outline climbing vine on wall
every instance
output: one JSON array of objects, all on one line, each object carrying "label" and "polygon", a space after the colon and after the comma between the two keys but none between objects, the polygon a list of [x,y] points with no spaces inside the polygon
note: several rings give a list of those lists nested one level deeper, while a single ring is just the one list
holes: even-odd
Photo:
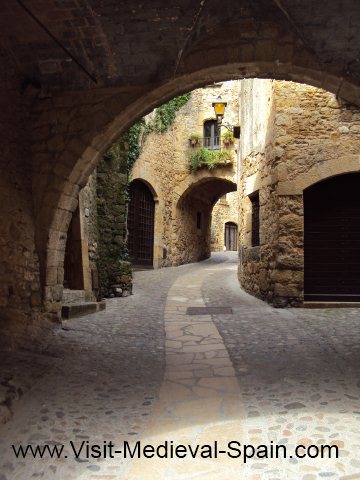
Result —
[{"label": "climbing vine on wall", "polygon": [[191,96],[191,92],[177,97],[162,105],[155,110],[152,118],[146,121],[144,117],[134,124],[128,131],[128,155],[127,170],[130,175],[133,166],[140,155],[141,151],[141,144],[144,142],[147,135],[152,132],[159,133],[165,133],[172,125],[176,117],[177,112],[188,102]]},{"label": "climbing vine on wall", "polygon": [[145,133],[155,132],[158,133],[164,133],[171,127],[174,122],[177,113],[189,100],[191,96],[191,92],[183,95],[176,97],[156,109],[153,118],[146,123],[145,129]]},{"label": "climbing vine on wall", "polygon": [[97,203],[98,239],[98,259],[97,264],[99,276],[100,290],[100,297],[104,296],[108,296],[112,294],[112,285],[118,283],[116,276],[123,273],[127,275],[128,267],[127,263],[128,257],[128,253],[126,237],[126,192],[128,180],[127,169],[127,154],[128,134],[126,133],[115,142],[111,146],[105,153],[97,168]]},{"label": "climbing vine on wall", "polygon": [[[174,121],[178,110],[188,102],[191,94],[187,94],[175,98],[156,109],[151,119],[146,122],[144,117],[136,123],[125,133],[105,152],[97,170],[97,206],[99,237],[99,251],[98,267],[100,283],[100,296],[108,296],[113,294],[112,286],[119,283],[121,279],[131,279],[131,266],[129,262],[126,227],[127,215],[127,205],[129,201],[129,187],[131,171],[141,152],[141,145],[149,132],[164,133],[170,128]],[[122,285],[121,290],[130,288]]]},{"label": "climbing vine on wall", "polygon": [[128,134],[128,144],[127,167],[127,171],[130,172],[134,164],[139,156],[141,152],[140,141],[141,134],[145,126],[145,121],[143,117],[141,120],[136,123],[129,129]]}]

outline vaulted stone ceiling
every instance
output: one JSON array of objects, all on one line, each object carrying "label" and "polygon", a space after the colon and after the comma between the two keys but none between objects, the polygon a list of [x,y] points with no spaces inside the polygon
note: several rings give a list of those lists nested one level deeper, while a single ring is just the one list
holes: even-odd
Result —
[{"label": "vaulted stone ceiling", "polygon": [[[266,25],[269,39],[277,34],[270,29],[272,25],[291,35],[299,47],[305,49],[324,70],[338,76],[351,77],[353,83],[360,84],[360,2],[352,0],[255,0],[249,1],[217,0],[41,0],[1,0],[0,37],[3,55],[3,68],[12,65],[22,82],[48,88],[71,89],[113,85],[139,85],[161,82],[186,71],[186,59],[199,49],[204,52],[204,46],[209,45],[209,56],[216,45],[239,49],[235,52],[241,62],[244,53],[240,48],[246,39],[256,39],[262,25]],[[76,63],[32,17],[27,9],[38,19],[78,61],[90,75],[84,72]]]}]

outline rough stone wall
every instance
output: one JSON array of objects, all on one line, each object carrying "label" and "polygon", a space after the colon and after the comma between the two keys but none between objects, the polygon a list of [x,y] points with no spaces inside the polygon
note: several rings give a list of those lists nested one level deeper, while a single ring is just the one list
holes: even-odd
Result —
[{"label": "rough stone wall", "polygon": [[[131,171],[131,179],[141,179],[147,182],[153,190],[156,202],[155,213],[155,228],[154,267],[176,265],[198,261],[208,257],[211,251],[210,238],[211,211],[213,206],[212,191],[207,192],[202,201],[196,198],[196,183],[203,177],[204,172],[191,173],[188,158],[196,149],[189,143],[189,136],[194,133],[203,137],[203,125],[205,120],[215,119],[212,103],[220,94],[228,103],[225,119],[228,123],[239,124],[238,109],[239,81],[233,81],[193,91],[189,100],[178,112],[171,128],[165,133],[150,133],[143,141],[141,154]],[[233,147],[234,163],[225,168],[216,168],[206,174],[212,178],[221,178],[236,182],[236,157]],[[202,227],[199,231],[196,227],[196,212],[202,212]],[[192,197],[184,200],[183,195]]]},{"label": "rough stone wall", "polygon": [[[320,3],[315,10],[295,4],[290,16],[295,22],[289,23],[286,16],[280,15],[277,6],[268,4],[265,10],[259,2],[228,2],[207,2],[197,26],[189,38],[197,5],[185,9],[186,15],[181,14],[182,0],[171,7],[175,15],[169,15],[169,9],[155,2],[134,9],[131,2],[117,13],[105,2],[99,14],[94,16],[92,9],[79,3],[76,8],[74,2],[58,3],[55,16],[53,2],[41,4],[40,13],[55,22],[59,36],[71,50],[75,43],[90,62],[90,70],[96,72],[98,89],[75,62],[71,62],[51,39],[44,39],[43,32],[25,15],[19,16],[19,5],[7,1],[2,18],[1,39],[17,65],[14,78],[8,76],[12,67],[11,58],[3,57],[1,77],[11,79],[2,83],[4,102],[11,106],[1,110],[7,128],[12,125],[15,133],[20,125],[12,91],[23,81],[37,85],[39,96],[33,108],[34,118],[25,125],[32,130],[33,155],[32,192],[35,215],[35,232],[46,311],[58,313],[62,294],[64,245],[71,214],[76,207],[79,189],[84,186],[101,153],[120,133],[151,108],[182,91],[198,86],[207,79],[217,80],[251,76],[281,78],[309,82],[329,89],[350,101],[360,103],[356,40],[349,47],[348,30],[342,28],[344,21],[351,17],[351,33],[358,32],[356,21],[359,7],[356,2],[349,2],[339,15],[337,2],[331,2],[325,10]],[[310,28],[313,39],[311,52],[299,40],[299,34],[293,24],[301,25],[303,30]],[[21,35],[14,34],[14,24],[20,28]],[[85,32],[83,26],[84,17],[90,26]],[[17,275],[11,267],[9,276]],[[159,36],[159,24],[164,35]],[[11,213],[3,218],[11,220]],[[334,40],[330,44],[323,38]],[[20,129],[23,136],[26,129]],[[120,21],[113,22],[114,16]]]},{"label": "rough stone wall", "polygon": [[211,229],[211,251],[224,251],[225,247],[225,223],[230,222],[236,223],[238,226],[239,214],[239,194],[236,192],[231,192],[227,194],[225,199],[220,199],[215,205],[212,212]]},{"label": "rough stone wall", "polygon": [[[358,171],[360,167],[359,157],[360,141],[360,112],[357,107],[343,103],[332,94],[309,86],[288,82],[247,80],[243,82],[242,113],[242,172],[239,190],[243,192],[243,198],[240,204],[241,228],[241,262],[239,270],[240,281],[246,290],[279,306],[301,305],[303,300],[303,190],[313,184],[326,178],[350,171]],[[251,204],[248,195],[258,190],[260,194],[260,247],[251,247]],[[269,93],[258,98],[260,85],[260,81]],[[260,99],[264,108],[268,101],[269,109],[254,108]],[[251,144],[259,133],[257,145]],[[263,129],[256,122],[263,122]]]},{"label": "rough stone wall", "polygon": [[[71,51],[76,43],[89,62],[88,66],[97,76],[97,87],[75,62],[70,62],[49,37],[44,43],[43,32],[24,15],[19,23],[19,5],[12,4],[3,15],[1,33],[3,41],[17,64],[17,77],[41,86],[31,125],[33,129],[33,197],[35,208],[36,237],[46,309],[55,313],[59,311],[62,292],[62,267],[67,227],[77,202],[79,188],[83,187],[103,151],[136,120],[157,105],[182,92],[197,87],[205,82],[244,77],[282,78],[311,83],[328,89],[351,101],[359,103],[360,91],[357,73],[356,40],[349,49],[348,37],[341,34],[341,26],[345,18],[353,19],[352,32],[358,32],[356,22],[358,6],[353,2],[342,10],[334,37],[334,20],[338,19],[337,2],[331,2],[331,8],[317,7],[315,25],[313,9],[296,5],[290,16],[306,30],[309,26],[313,40],[311,51],[299,41],[299,32],[275,4],[264,7],[260,2],[206,2],[196,27],[189,36],[197,6],[187,1],[186,15],[180,14],[182,1],[172,6],[177,13],[169,16],[169,9],[154,1],[135,9],[130,6],[116,11],[105,2],[103,11],[94,16],[92,9],[69,2],[65,8],[61,1],[58,7],[66,20],[59,22],[52,2],[41,5],[41,15],[55,19],[57,32]],[[81,25],[84,18],[93,26],[85,31]],[[14,23],[21,27],[21,36],[14,35]],[[330,48],[324,38],[335,39]],[[76,28],[68,18],[75,18]],[[347,72],[344,78],[344,64]]]},{"label": "rough stone wall", "polygon": [[[33,13],[40,18],[46,19],[48,28],[54,30],[67,48],[73,48],[85,60],[90,76],[68,59],[61,49],[33,23],[15,3],[5,0],[4,13],[0,19],[0,43],[6,45],[17,63],[19,76],[33,74],[45,88],[74,90],[87,89],[96,82],[99,87],[118,85],[140,85],[171,80],[178,76],[188,77],[193,71],[204,72],[211,79],[219,66],[224,66],[220,78],[230,71],[235,75],[250,75],[292,78],[298,81],[314,81],[325,86],[359,98],[358,81],[360,70],[357,60],[359,40],[358,21],[360,10],[358,2],[340,2],[328,0],[325,6],[311,2],[287,2],[280,9],[278,4],[256,0],[237,2],[230,0],[215,0],[201,4],[187,0],[149,0],[140,4],[134,0],[123,2],[121,10],[115,0],[93,4],[80,2],[46,2],[32,6]],[[311,50],[301,41],[302,37],[311,40]],[[14,32],[14,24],[21,33]]]},{"label": "rough stone wall", "polygon": [[32,327],[37,324],[41,314],[41,298],[39,262],[35,246],[35,236],[31,178],[31,157],[27,125],[28,119],[28,110],[32,99],[28,92],[21,92],[21,85],[12,77],[11,60],[0,50],[0,73],[1,85],[0,92],[0,127],[2,144],[0,162],[0,292],[0,341],[12,336],[11,341],[19,340],[22,335],[28,335]]},{"label": "rough stone wall", "polygon": [[81,252],[82,260],[81,262],[82,274],[84,282],[84,289],[86,293],[86,298],[90,300],[97,300],[99,293],[99,283],[97,266],[98,258],[98,244],[99,236],[97,214],[97,175],[96,170],[90,176],[87,184],[79,193],[79,212],[80,222]]},{"label": "rough stone wall", "polygon": [[97,166],[97,203],[98,241],[98,257],[97,261],[100,286],[100,296],[125,296],[131,293],[131,268],[127,258],[127,249],[126,238],[127,234],[126,223],[126,196],[128,181],[127,167],[128,151],[127,135],[123,135],[104,156]]},{"label": "rough stone wall", "polygon": [[[177,211],[177,217],[173,224],[173,247],[170,258],[172,262],[178,265],[203,260],[209,257],[211,252],[209,239],[210,237],[211,213],[211,208],[200,200],[187,197],[181,202]],[[197,225],[197,215],[201,214],[201,223],[199,227]]]},{"label": "rough stone wall", "polygon": [[[251,293],[268,301],[272,301],[272,294],[270,276],[274,252],[273,248],[277,242],[277,234],[276,221],[277,209],[271,186],[269,182],[269,176],[272,169],[273,155],[273,125],[274,113],[273,82],[266,80],[242,80],[241,103],[241,147],[240,154],[241,160],[239,190],[239,243],[240,255],[239,276],[242,286]],[[251,239],[251,202],[248,196],[258,190],[260,195],[260,246],[252,246]]]},{"label": "rough stone wall", "polygon": [[89,263],[90,269],[95,270],[97,269],[98,252],[98,241],[99,235],[97,213],[97,171],[96,169],[89,178],[87,185],[80,191],[79,198],[79,203],[82,208],[80,213],[82,217],[84,230],[83,232],[87,242],[88,248]]},{"label": "rough stone wall", "polygon": [[[274,282],[274,294],[281,306],[288,298],[292,304],[303,299],[303,206],[302,191],[307,187],[325,178],[352,170],[359,170],[360,132],[360,108],[341,102],[331,93],[308,86],[275,81],[276,108],[275,129],[276,143],[277,181],[279,220],[279,240],[276,264],[277,273]],[[307,176],[307,184],[300,181]]]}]

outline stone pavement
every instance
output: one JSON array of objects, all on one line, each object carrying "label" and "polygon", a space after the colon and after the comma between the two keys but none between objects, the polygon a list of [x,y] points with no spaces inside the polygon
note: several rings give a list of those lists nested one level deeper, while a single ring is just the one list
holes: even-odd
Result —
[{"label": "stone pavement", "polygon": [[[41,478],[48,480],[70,480],[223,479],[275,480],[360,479],[360,320],[357,309],[306,310],[302,309],[283,310],[275,309],[241,291],[236,280],[236,254],[214,254],[211,260],[198,264],[135,273],[135,296],[109,300],[106,311],[69,321],[63,329],[58,328],[28,355],[41,360],[42,374],[20,400],[12,405],[13,418],[0,428],[0,480]],[[230,439],[249,444],[284,445],[291,454],[297,444],[339,445],[339,459],[251,459],[244,465],[241,459],[220,455],[218,459],[123,459],[121,454],[112,459],[88,459],[83,453],[77,460],[68,445],[71,440],[79,447],[83,441],[98,445],[111,441],[119,448],[124,440],[157,445],[172,441],[176,444],[212,444],[217,440],[222,449]],[[21,444],[64,444],[67,458],[16,459],[10,447]],[[188,307],[221,306],[232,307],[234,314],[187,315]]]}]

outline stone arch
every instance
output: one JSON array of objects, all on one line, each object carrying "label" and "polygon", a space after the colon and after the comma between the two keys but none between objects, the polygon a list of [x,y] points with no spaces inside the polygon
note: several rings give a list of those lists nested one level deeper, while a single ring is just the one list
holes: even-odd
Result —
[{"label": "stone arch", "polygon": [[328,178],[348,173],[360,171],[360,155],[353,155],[343,159],[343,162],[339,163],[338,159],[329,160],[315,165],[307,172],[304,173],[297,176],[294,180],[279,182],[278,189],[278,195],[302,195],[305,189]]},{"label": "stone arch", "polygon": [[215,121],[216,119],[216,117],[214,116],[208,116],[204,117],[202,124],[203,122],[203,124],[208,121]]},{"label": "stone arch", "polygon": [[208,258],[211,253],[211,213],[214,205],[221,196],[228,192],[236,190],[237,186],[226,168],[217,168],[216,173],[205,170],[201,170],[192,175],[190,175],[179,185],[175,191],[177,198],[172,207],[173,228],[177,238],[176,246],[173,246],[175,256],[180,259],[179,263],[187,263],[202,260]]},{"label": "stone arch", "polygon": [[227,216],[229,217],[225,217],[225,219],[223,221],[224,225],[226,223],[233,223],[237,225],[238,227],[238,219],[236,219],[232,216]]},{"label": "stone arch", "polygon": [[[61,299],[62,267],[67,229],[73,212],[77,205],[77,196],[81,187],[85,185],[88,177],[95,167],[101,154],[128,128],[138,119],[159,105],[175,96],[213,82],[243,78],[272,78],[307,83],[334,92],[346,100],[356,103],[360,98],[360,87],[343,78],[340,71],[325,72],[305,48],[295,48],[295,40],[289,33],[277,30],[276,39],[254,40],[251,47],[246,43],[239,45],[239,39],[235,40],[234,32],[227,32],[228,45],[218,45],[211,55],[203,55],[209,48],[209,43],[196,45],[196,50],[188,54],[181,62],[175,77],[147,87],[137,87],[102,89],[95,93],[65,93],[51,100],[51,105],[55,112],[43,109],[37,122],[49,123],[49,117],[54,116],[51,120],[56,127],[55,132],[61,131],[61,125],[66,123],[68,111],[73,111],[73,121],[65,127],[63,133],[57,133],[47,139],[47,145],[52,144],[49,154],[41,152],[40,145],[34,144],[33,168],[34,202],[36,218],[36,241],[40,262],[40,274],[48,310],[57,309],[56,304]],[[257,32],[261,38],[261,29]],[[61,112],[56,111],[57,104]],[[216,36],[217,44],[220,37]]]},{"label": "stone arch", "polygon": [[234,211],[226,211],[226,214],[224,214],[224,209],[228,210],[231,205],[227,202],[222,203],[221,198],[214,206],[212,213],[212,225],[211,229],[212,239],[212,251],[221,251],[224,249],[225,231],[225,224],[229,222],[235,223],[238,227],[239,219],[239,211],[237,207]]},{"label": "stone arch", "polygon": [[212,195],[208,195],[204,197],[204,201],[213,207],[213,206],[220,197],[225,194],[232,191],[236,191],[237,186],[229,172],[227,167],[216,168],[216,172],[212,172],[206,169],[200,170],[191,176],[189,176],[182,182],[178,186],[175,191],[178,198],[175,208],[179,208],[183,199],[194,194],[197,195],[199,191],[203,191],[203,187],[215,186],[215,190],[212,190]]},{"label": "stone arch", "polygon": [[131,175],[130,183],[131,183],[136,180],[140,181],[146,185],[151,192],[153,196],[154,200],[154,202],[159,202],[159,198],[157,193],[158,189],[155,189],[152,182],[140,175],[134,175],[136,176]]}]

